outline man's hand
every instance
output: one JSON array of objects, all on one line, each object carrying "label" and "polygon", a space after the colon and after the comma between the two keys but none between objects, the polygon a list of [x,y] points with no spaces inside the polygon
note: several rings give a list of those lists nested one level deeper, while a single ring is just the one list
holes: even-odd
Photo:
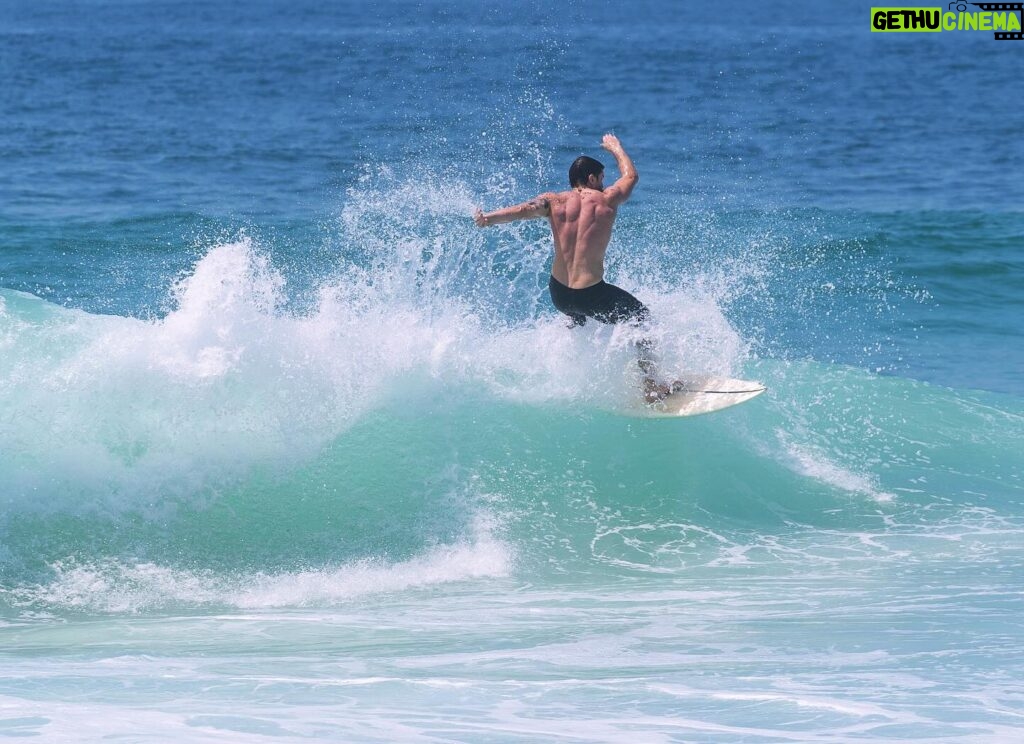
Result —
[{"label": "man's hand", "polygon": [[613,153],[617,151],[622,151],[622,146],[619,140],[615,135],[609,133],[604,135],[602,142],[602,147],[607,150]]},{"label": "man's hand", "polygon": [[479,227],[483,227],[487,226],[487,222],[485,218],[481,209],[477,208],[474,213],[473,217],[475,224]]}]

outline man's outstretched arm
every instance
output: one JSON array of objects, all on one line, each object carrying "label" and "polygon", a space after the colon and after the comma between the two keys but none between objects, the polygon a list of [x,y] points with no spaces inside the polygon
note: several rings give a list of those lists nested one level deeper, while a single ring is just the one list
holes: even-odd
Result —
[{"label": "man's outstretched arm", "polygon": [[541,217],[546,217],[550,215],[550,203],[547,195],[541,195],[527,202],[490,212],[485,214],[478,208],[474,214],[474,221],[479,228],[491,225]]},{"label": "man's outstretched arm", "polygon": [[602,141],[602,147],[612,153],[615,158],[620,174],[619,179],[610,187],[604,190],[612,206],[617,206],[628,199],[639,179],[637,171],[631,159],[625,151],[617,137],[611,134],[606,134]]}]

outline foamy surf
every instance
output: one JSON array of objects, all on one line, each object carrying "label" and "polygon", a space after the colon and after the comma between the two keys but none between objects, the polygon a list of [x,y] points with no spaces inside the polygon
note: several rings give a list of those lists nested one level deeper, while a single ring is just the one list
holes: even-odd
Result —
[{"label": "foamy surf", "polygon": [[51,611],[66,611],[96,614],[183,611],[216,608],[260,609],[338,606],[367,595],[390,594],[467,581],[508,577],[514,562],[514,548],[493,534],[492,519],[481,516],[475,518],[473,532],[466,539],[449,545],[437,545],[405,561],[393,561],[384,556],[369,557],[338,566],[327,565],[313,569],[288,572],[260,571],[227,574],[210,570],[190,570],[150,563],[108,559],[93,561],[65,560],[50,565],[53,578],[44,584],[26,584],[0,592],[11,606]]},{"label": "foamy surf", "polygon": [[[488,315],[451,290],[466,269],[464,258],[419,236],[391,254],[374,247],[369,271],[357,263],[343,265],[316,289],[314,305],[301,312],[288,309],[287,283],[251,239],[244,238],[212,247],[174,287],[171,311],[153,320],[89,314],[10,293],[0,311],[0,335],[5,347],[0,402],[9,414],[0,429],[0,448],[13,454],[0,467],[0,483],[11,500],[41,487],[70,495],[67,510],[142,508],[166,497],[181,498],[237,480],[255,467],[286,468],[308,460],[377,407],[423,382],[512,401],[617,407],[639,387],[632,332],[598,325],[573,333],[554,315],[512,323]],[[674,369],[697,366],[727,371],[738,364],[747,350],[709,296],[651,292],[649,300],[664,321],[654,331],[666,376]],[[384,234],[402,244],[403,230],[417,230],[419,222],[393,226]],[[357,231],[365,216],[349,217],[349,231]],[[377,245],[362,232],[363,245]]]}]

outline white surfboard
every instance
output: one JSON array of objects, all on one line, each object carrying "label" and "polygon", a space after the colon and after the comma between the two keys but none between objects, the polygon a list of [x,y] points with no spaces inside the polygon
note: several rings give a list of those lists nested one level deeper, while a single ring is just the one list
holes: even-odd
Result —
[{"label": "white surfboard", "polygon": [[767,389],[762,383],[707,375],[692,375],[680,379],[672,384],[674,392],[656,403],[647,404],[639,400],[637,405],[625,411],[625,414],[640,417],[679,417],[700,415],[713,412],[745,402],[763,393]]}]

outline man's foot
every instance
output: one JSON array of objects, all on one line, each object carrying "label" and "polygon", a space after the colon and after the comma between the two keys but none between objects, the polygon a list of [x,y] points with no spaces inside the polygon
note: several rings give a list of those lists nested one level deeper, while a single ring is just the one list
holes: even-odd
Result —
[{"label": "man's foot", "polygon": [[663,400],[672,393],[672,388],[668,385],[660,383],[649,377],[645,377],[643,382],[645,402],[649,405],[657,404]]}]

